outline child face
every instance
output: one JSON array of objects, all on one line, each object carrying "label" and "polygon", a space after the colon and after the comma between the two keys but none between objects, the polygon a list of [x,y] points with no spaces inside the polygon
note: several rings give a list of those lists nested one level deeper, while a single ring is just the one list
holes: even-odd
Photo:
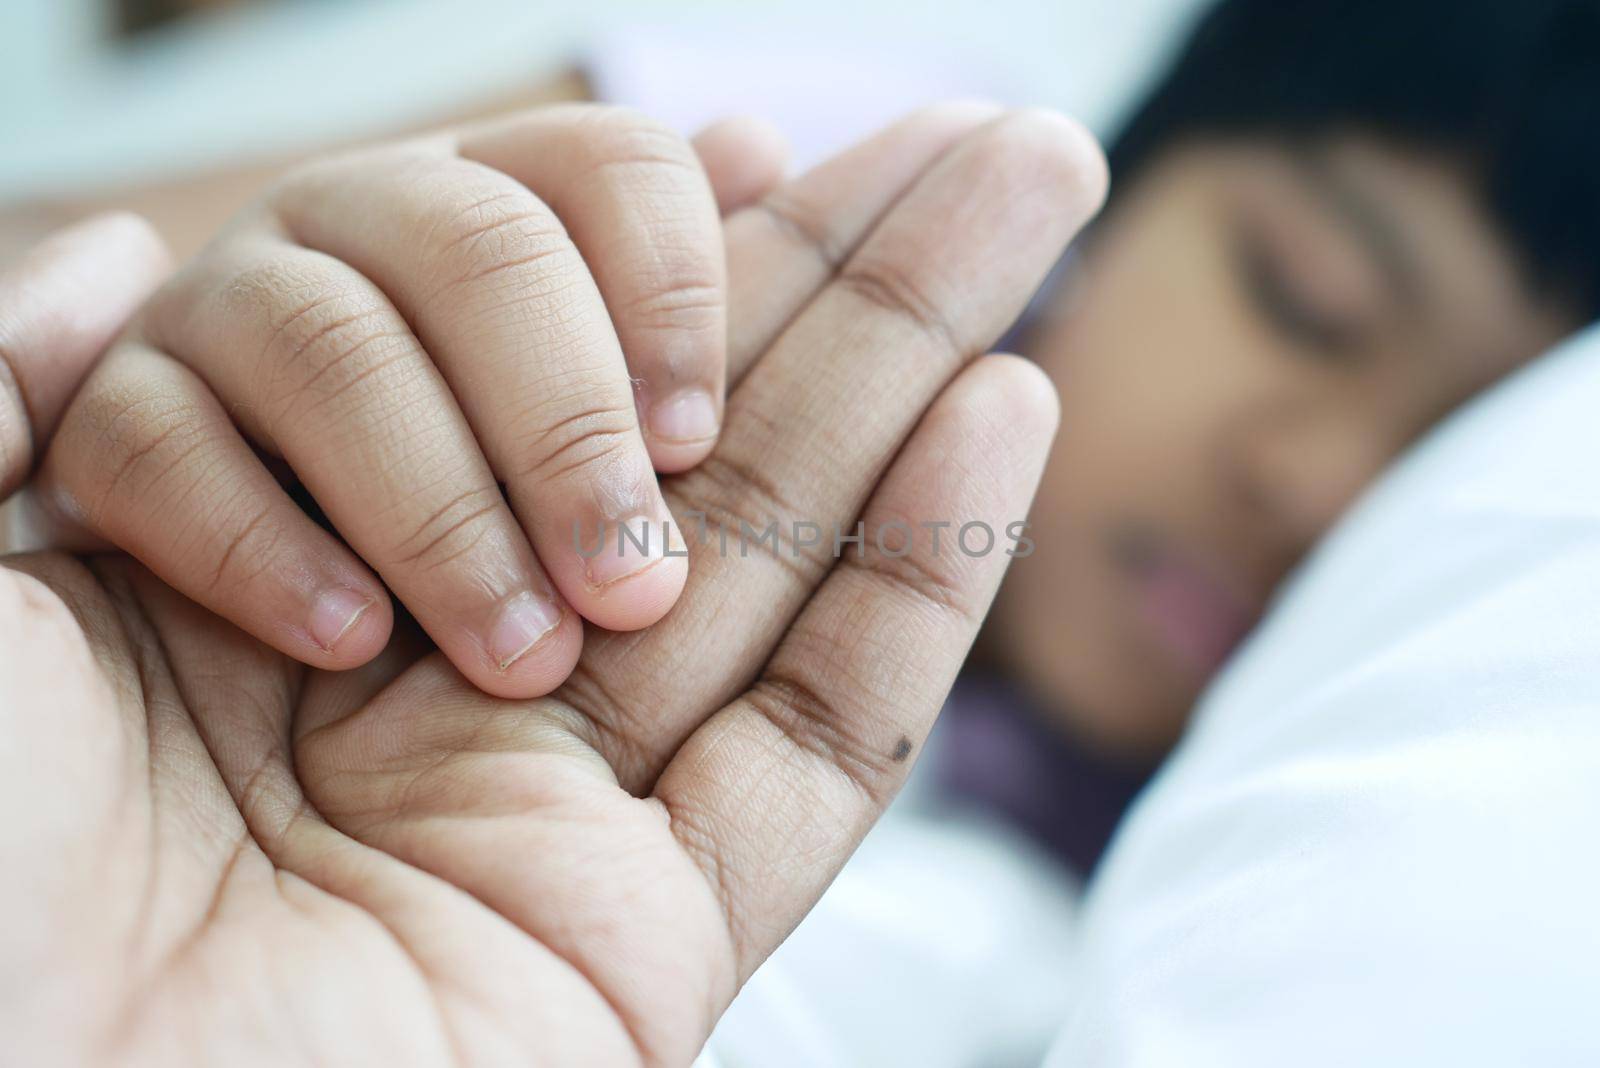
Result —
[{"label": "child face", "polygon": [[1300,148],[1244,143],[1199,144],[1171,151],[1116,200],[1035,338],[1034,352],[1061,391],[1063,420],[1032,516],[1037,552],[1014,563],[990,635],[1000,657],[1041,694],[1069,728],[1108,750],[1149,757],[1174,742],[1199,691],[1264,611],[1274,587],[1391,458],[1438,418],[1578,325],[1576,317],[1530,294],[1508,248],[1477,204],[1464,172],[1448,161],[1354,136]]}]

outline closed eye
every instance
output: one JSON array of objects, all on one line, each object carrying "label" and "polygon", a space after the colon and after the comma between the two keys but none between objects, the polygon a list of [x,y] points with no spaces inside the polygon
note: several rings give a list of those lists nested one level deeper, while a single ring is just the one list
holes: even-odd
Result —
[{"label": "closed eye", "polygon": [[1291,281],[1277,254],[1259,236],[1240,226],[1236,237],[1234,253],[1237,267],[1245,293],[1267,321],[1293,346],[1311,355],[1326,359],[1348,359],[1359,352],[1364,332],[1361,325],[1317,307]]}]

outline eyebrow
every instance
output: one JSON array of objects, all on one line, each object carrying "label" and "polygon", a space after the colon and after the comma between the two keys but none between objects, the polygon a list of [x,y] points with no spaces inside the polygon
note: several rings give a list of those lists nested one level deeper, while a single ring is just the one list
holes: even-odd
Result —
[{"label": "eyebrow", "polygon": [[1422,273],[1400,226],[1386,205],[1353,182],[1333,162],[1327,152],[1309,148],[1292,153],[1296,172],[1319,200],[1357,235],[1379,267],[1391,289],[1410,305],[1422,304]]}]

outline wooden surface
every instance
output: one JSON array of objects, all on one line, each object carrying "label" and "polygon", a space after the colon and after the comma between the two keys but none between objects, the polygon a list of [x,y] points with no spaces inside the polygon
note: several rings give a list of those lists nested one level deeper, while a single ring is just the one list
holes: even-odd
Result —
[{"label": "wooden surface", "polygon": [[[0,208],[0,265],[11,261],[32,243],[59,226],[110,208],[130,209],[148,217],[168,242],[180,262],[194,254],[271,179],[298,160],[346,145],[324,145],[295,156],[167,180],[162,183],[128,188],[95,198],[37,202]],[[433,117],[405,128],[372,131],[351,143],[376,141],[541,104],[589,99],[588,85],[580,71],[572,70],[549,82],[496,98],[489,98],[453,114]]]}]

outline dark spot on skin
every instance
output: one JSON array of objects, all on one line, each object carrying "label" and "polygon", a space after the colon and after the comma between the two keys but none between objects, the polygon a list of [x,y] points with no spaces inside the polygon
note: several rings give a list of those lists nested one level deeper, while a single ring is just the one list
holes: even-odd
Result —
[{"label": "dark spot on skin", "polygon": [[896,744],[891,756],[892,762],[899,763],[904,762],[912,751],[913,745],[910,739],[906,736],[902,735]]}]

